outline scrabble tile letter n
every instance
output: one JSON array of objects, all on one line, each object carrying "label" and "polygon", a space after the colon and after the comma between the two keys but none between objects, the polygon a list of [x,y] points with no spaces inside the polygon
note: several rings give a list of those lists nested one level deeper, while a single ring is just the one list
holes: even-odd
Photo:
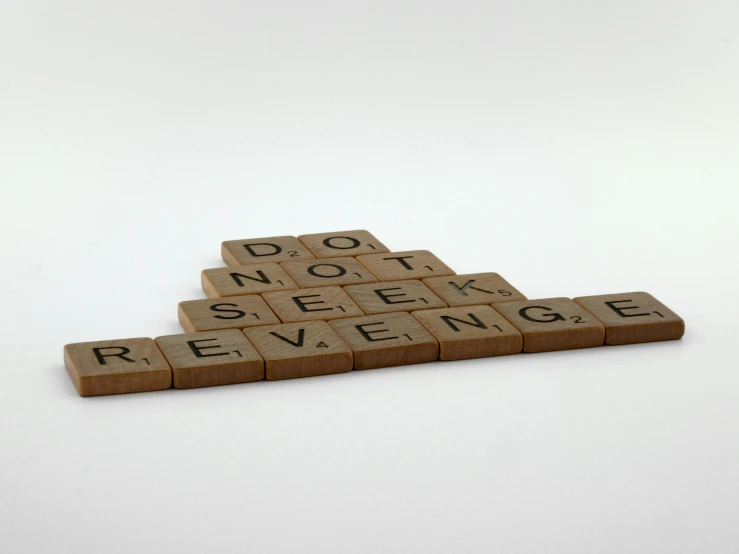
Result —
[{"label": "scrabble tile letter n", "polygon": [[523,341],[521,333],[499,313],[489,306],[464,306],[458,307],[427,310],[411,313],[440,343],[440,360],[457,360],[514,354],[521,353]]},{"label": "scrabble tile letter n", "polygon": [[151,338],[126,339],[69,344],[64,347],[65,366],[80,395],[84,397],[159,390],[170,388],[172,383],[172,373],[168,363]]},{"label": "scrabble tile letter n", "polygon": [[499,312],[519,330],[523,336],[523,352],[541,352],[574,349],[599,346],[604,342],[605,330],[603,326],[596,318],[570,299],[566,298],[545,299],[496,303],[492,307]]},{"label": "scrabble tile letter n", "polygon": [[273,263],[264,263],[238,267],[228,267],[208,269],[203,270],[201,274],[201,284],[206,295],[210,298],[219,298],[231,296],[253,295],[276,290],[289,290],[298,288],[297,284],[292,280],[279,264]]},{"label": "scrabble tile letter n", "polygon": [[248,265],[257,263],[274,262],[301,259],[313,259],[316,257],[294,236],[280,236],[278,237],[224,241],[221,248],[222,258],[228,266]]},{"label": "scrabble tile letter n", "polygon": [[633,292],[616,294],[580,297],[573,300],[591,313],[605,326],[606,332],[605,343],[609,345],[617,345],[679,339],[683,336],[685,329],[684,321],[675,313],[648,293],[644,292]]}]

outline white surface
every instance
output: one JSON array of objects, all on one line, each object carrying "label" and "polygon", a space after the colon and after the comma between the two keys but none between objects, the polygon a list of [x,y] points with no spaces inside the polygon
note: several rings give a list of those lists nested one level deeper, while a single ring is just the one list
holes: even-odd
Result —
[{"label": "white surface", "polygon": [[[0,551],[9,553],[398,552],[614,553],[733,553],[739,542],[739,364],[737,360],[739,128],[739,7],[736,2],[233,2],[23,2],[0,2],[0,161],[3,315],[0,378]],[[218,265],[221,240],[368,227],[393,250],[429,248],[458,272],[498,271],[531,298],[647,289],[686,319],[687,337],[676,342],[415,366],[301,380],[87,399],[79,399],[62,366],[62,345],[70,342],[179,332],[176,302],[200,297],[199,270]]]}]

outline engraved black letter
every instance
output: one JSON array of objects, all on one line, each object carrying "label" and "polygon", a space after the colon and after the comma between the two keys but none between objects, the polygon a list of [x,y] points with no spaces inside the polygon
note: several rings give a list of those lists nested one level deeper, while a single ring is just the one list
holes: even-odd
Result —
[{"label": "engraved black letter", "polygon": [[228,355],[230,353],[225,352],[210,354],[204,354],[200,351],[207,349],[217,348],[221,348],[221,345],[205,346],[200,347],[195,344],[199,342],[215,341],[219,339],[213,338],[209,339],[200,339],[191,341],[187,341],[187,343],[196,357],[200,358],[205,357]]},{"label": "engraved black letter", "polygon": [[[282,250],[281,246],[271,243],[253,243],[249,244],[243,244],[244,248],[253,256],[255,257],[271,255],[279,254]],[[272,252],[265,252],[260,254],[254,251],[253,246],[266,246],[271,247],[275,250]]]},{"label": "engraved black letter", "polygon": [[238,273],[230,273],[231,278],[235,281],[238,286],[243,287],[244,285],[240,278],[244,278],[259,282],[266,284],[270,284],[271,282],[269,278],[260,270],[255,271],[260,278],[257,278],[242,274]]},{"label": "engraved black letter", "polygon": [[305,329],[300,329],[298,334],[298,338],[297,342],[293,342],[293,341],[275,332],[270,332],[270,334],[296,347],[302,347],[304,340]]},{"label": "engraved black letter", "polygon": [[613,305],[616,304],[626,302],[631,302],[632,300],[629,299],[625,300],[617,300],[604,303],[611,308],[617,314],[622,317],[628,317],[647,316],[651,313],[643,313],[627,314],[622,310],[637,309],[640,307],[636,306],[627,306],[619,308]]},{"label": "engraved black letter", "polygon": [[[307,272],[314,276],[328,278],[340,277],[346,274],[346,269],[340,266],[335,264],[324,263],[322,264],[318,264],[308,267]],[[315,268],[324,266],[334,268],[339,271],[337,274],[331,275],[320,274],[315,271]]]},{"label": "engraved black letter", "polygon": [[293,300],[302,312],[327,311],[334,309],[330,307],[327,308],[311,309],[305,307],[311,304],[318,304],[325,303],[322,299],[321,301],[307,302],[303,302],[301,299],[305,298],[320,297],[320,294],[316,294],[312,295],[306,295],[302,296],[292,297]]},{"label": "engraved black letter", "polygon": [[562,315],[558,313],[546,314],[549,319],[535,319],[527,315],[528,310],[535,309],[539,309],[547,311],[552,311],[552,309],[547,307],[539,306],[529,306],[519,310],[519,315],[525,319],[534,322],[544,322],[565,321],[565,319]]},{"label": "engraved black letter", "polygon": [[213,305],[209,307],[210,310],[216,312],[230,313],[234,313],[238,315],[227,316],[221,315],[216,315],[213,317],[220,319],[237,319],[245,316],[247,313],[237,309],[220,309],[221,306],[228,306],[237,307],[238,305],[234,303],[219,303]]},{"label": "engraved black letter", "polygon": [[383,258],[383,260],[398,260],[406,269],[411,270],[414,268],[404,260],[409,259],[410,259],[414,257],[415,256],[398,256],[396,257],[391,257]]},{"label": "engraved black letter", "polygon": [[393,288],[376,289],[374,292],[387,304],[408,303],[415,302],[415,299],[398,301],[393,301],[389,299],[393,297],[409,296],[405,293],[385,295],[383,291],[397,290],[401,290],[403,287],[391,287]]},{"label": "engraved black letter", "polygon": [[381,321],[381,322],[363,324],[359,325],[355,325],[355,327],[366,340],[372,342],[385,340],[389,340],[399,338],[396,336],[391,337],[375,338],[377,339],[371,337],[371,334],[376,333],[383,332],[387,332],[390,330],[386,329],[371,331],[365,331],[364,327],[376,325],[381,325],[385,323]]},{"label": "engraved black letter", "polygon": [[[118,357],[130,363],[135,363],[135,360],[129,358],[124,355],[130,353],[130,349],[125,347],[117,346],[112,346],[108,347],[100,347],[92,348],[99,364],[104,365],[108,365],[104,358],[107,357]],[[115,348],[120,349],[121,352],[109,354],[101,354],[101,350],[113,349]]]},{"label": "engraved black letter", "polygon": [[466,292],[467,288],[490,294],[495,294],[493,292],[470,285],[476,281],[474,279],[468,281],[463,285],[461,287],[452,281],[449,281],[449,284],[457,290],[460,294],[464,296],[469,296]]},{"label": "engraved black letter", "polygon": [[452,321],[452,320],[460,323],[465,324],[483,329],[487,329],[486,325],[477,317],[472,313],[467,314],[474,322],[470,322],[449,316],[445,315],[441,316],[441,319],[450,327],[455,331],[459,331],[459,329]]},{"label": "engraved black letter", "polygon": [[[327,247],[337,249],[348,249],[355,248],[360,246],[360,241],[352,237],[338,236],[333,236],[335,237],[330,237],[323,240],[323,244]],[[351,241],[351,245],[347,246],[338,246],[331,243],[336,239],[343,239]]]}]

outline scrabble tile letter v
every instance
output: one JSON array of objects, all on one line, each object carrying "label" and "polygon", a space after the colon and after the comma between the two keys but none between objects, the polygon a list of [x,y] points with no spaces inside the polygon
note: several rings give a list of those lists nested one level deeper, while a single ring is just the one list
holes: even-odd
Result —
[{"label": "scrabble tile letter v", "polygon": [[277,380],[324,375],[349,372],[352,368],[352,352],[325,321],[313,321],[311,322],[292,323],[248,329],[244,332],[266,361],[266,379]]}]

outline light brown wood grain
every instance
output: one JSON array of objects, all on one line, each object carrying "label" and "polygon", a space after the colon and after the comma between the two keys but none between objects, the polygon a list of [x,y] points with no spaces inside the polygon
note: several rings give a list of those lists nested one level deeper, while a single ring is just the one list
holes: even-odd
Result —
[{"label": "light brown wood grain", "polygon": [[602,324],[593,316],[569,298],[550,298],[521,301],[504,302],[493,304],[493,308],[500,313],[518,329],[523,336],[523,352],[541,352],[574,349],[600,346],[604,343],[605,330]]},{"label": "light brown wood grain", "polygon": [[446,303],[420,281],[416,280],[404,280],[392,282],[381,282],[368,284],[345,286],[344,290],[357,304],[365,314],[373,314],[426,309],[446,307]]},{"label": "light brown wood grain", "polygon": [[312,321],[246,329],[243,331],[266,361],[266,379],[271,380],[278,380],[325,375],[348,372],[352,369],[352,351],[324,321]]},{"label": "light brown wood grain", "polygon": [[408,251],[356,256],[358,260],[365,266],[381,281],[392,281],[408,279],[419,279],[437,276],[454,275],[455,272],[430,252],[426,250]]},{"label": "light brown wood grain", "polygon": [[326,320],[364,315],[361,310],[342,288],[337,286],[329,286],[303,289],[292,291],[269,292],[262,295],[270,307],[283,323],[318,320]]},{"label": "light brown wood grain", "polygon": [[293,290],[299,287],[278,263],[265,263],[246,266],[215,268],[203,270],[201,274],[201,284],[206,295],[210,298],[217,298],[255,294],[278,290]]},{"label": "light brown wood grain", "polygon": [[64,359],[66,368],[80,395],[84,397],[161,390],[170,388],[172,384],[172,372],[168,363],[151,337],[112,340],[67,344],[64,348]]},{"label": "light brown wood grain", "polygon": [[318,258],[328,258],[354,256],[365,254],[391,252],[388,248],[369,232],[365,230],[354,230],[329,233],[321,233],[301,235],[297,238]]},{"label": "light brown wood grain", "polygon": [[180,302],[178,306],[178,318],[184,330],[189,333],[225,329],[241,329],[253,326],[277,324],[281,322],[268,306],[262,297],[258,295],[249,295],[247,296],[233,296],[225,298],[196,300]]},{"label": "light brown wood grain", "polygon": [[379,281],[374,275],[355,258],[345,257],[341,258],[327,258],[315,260],[284,261],[280,265],[301,288],[328,286],[341,286],[362,283],[371,283]]},{"label": "light brown wood grain", "polygon": [[519,300],[526,300],[526,297],[497,273],[489,272],[481,273],[426,278],[421,281],[450,306],[478,305],[491,304],[499,302]]},{"label": "light brown wood grain", "polygon": [[411,315],[405,312],[397,312],[330,321],[329,324],[354,353],[354,369],[369,369],[431,362],[438,358],[439,345],[432,335]]},{"label": "light brown wood grain", "polygon": [[224,241],[221,246],[221,252],[224,262],[230,266],[249,265],[300,259],[315,259],[314,255],[295,236],[279,236],[260,238]]},{"label": "light brown wood grain", "polygon": [[685,333],[685,324],[682,318],[647,292],[630,292],[573,298],[574,301],[596,317],[605,326],[605,344],[616,345],[659,341],[680,339]]},{"label": "light brown wood grain", "polygon": [[219,330],[205,332],[173,335],[157,337],[156,342],[172,368],[174,387],[180,389],[194,388],[257,381],[264,378],[264,361],[252,345],[240,330]]},{"label": "light brown wood grain", "polygon": [[416,311],[411,314],[440,342],[440,360],[457,360],[516,354],[522,352],[523,340],[521,333],[499,313],[489,306],[467,306]]}]

